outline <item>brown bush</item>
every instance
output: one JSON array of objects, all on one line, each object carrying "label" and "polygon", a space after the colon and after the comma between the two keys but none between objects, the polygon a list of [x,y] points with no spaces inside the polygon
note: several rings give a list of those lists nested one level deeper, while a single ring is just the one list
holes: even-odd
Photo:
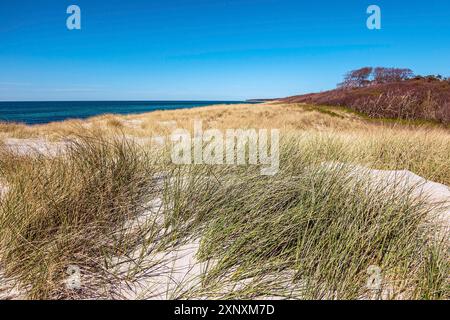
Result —
[{"label": "brown bush", "polygon": [[340,88],[324,92],[290,97],[281,100],[282,102],[295,103],[304,103],[337,106],[344,106],[356,111],[366,114],[370,117],[379,118],[396,118],[410,120],[430,120],[446,124],[450,124],[450,83],[447,81],[442,81],[436,78],[431,79],[427,78],[416,78],[414,79],[391,83],[375,84],[367,87],[357,88]]}]

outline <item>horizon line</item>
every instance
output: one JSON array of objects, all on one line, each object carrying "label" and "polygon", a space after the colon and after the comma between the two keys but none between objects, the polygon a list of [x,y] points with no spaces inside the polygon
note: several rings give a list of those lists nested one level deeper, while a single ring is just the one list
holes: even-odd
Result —
[{"label": "horizon line", "polygon": [[201,100],[196,99],[194,100],[152,100],[143,99],[135,100],[126,100],[128,99],[122,100],[123,99],[115,100],[105,100],[101,99],[93,100],[0,100],[0,103],[11,102],[245,102],[251,100],[259,100],[272,99],[270,98],[251,98],[253,99],[233,100],[220,99],[218,100],[209,100],[211,99]]}]

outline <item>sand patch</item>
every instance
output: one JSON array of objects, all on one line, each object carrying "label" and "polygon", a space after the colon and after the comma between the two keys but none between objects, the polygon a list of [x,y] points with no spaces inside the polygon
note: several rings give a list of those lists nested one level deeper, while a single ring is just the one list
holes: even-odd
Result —
[{"label": "sand patch", "polygon": [[26,139],[8,138],[4,140],[4,145],[7,149],[15,154],[23,156],[26,155],[37,155],[56,156],[60,154],[64,151],[67,146],[68,142],[63,141],[61,142],[49,142],[48,140],[40,138],[34,139]]}]

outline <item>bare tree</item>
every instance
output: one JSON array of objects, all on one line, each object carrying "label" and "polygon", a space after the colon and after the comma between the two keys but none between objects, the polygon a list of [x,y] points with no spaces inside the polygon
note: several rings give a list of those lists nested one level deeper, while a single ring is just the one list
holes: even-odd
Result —
[{"label": "bare tree", "polygon": [[373,76],[375,83],[387,83],[403,81],[409,79],[415,75],[411,69],[391,68],[378,67],[374,69],[374,73]]},{"label": "bare tree", "polygon": [[395,80],[397,81],[401,81],[409,79],[413,77],[414,75],[414,74],[412,70],[407,68],[401,69],[395,69],[394,67],[393,71]]},{"label": "bare tree", "polygon": [[366,67],[355,70],[353,70],[349,72],[345,75],[344,80],[341,84],[338,85],[341,87],[347,88],[354,87],[362,87],[367,85],[371,82],[370,81],[369,79],[372,73],[373,69],[372,67]]}]

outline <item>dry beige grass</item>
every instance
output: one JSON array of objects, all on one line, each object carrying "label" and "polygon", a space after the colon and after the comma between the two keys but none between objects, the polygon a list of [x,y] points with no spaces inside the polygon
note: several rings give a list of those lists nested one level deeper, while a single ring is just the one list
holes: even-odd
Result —
[{"label": "dry beige grass", "polygon": [[301,105],[279,104],[268,104],[219,105],[199,108],[176,110],[157,111],[149,113],[122,116],[109,114],[95,117],[83,121],[75,120],[32,126],[26,126],[18,124],[0,124],[0,137],[14,137],[21,138],[25,137],[46,136],[52,138],[66,136],[75,132],[98,129],[113,131],[121,130],[128,135],[146,137],[156,134],[162,134],[166,132],[168,123],[175,121],[178,127],[187,128],[191,126],[194,119],[202,119],[205,127],[224,128],[278,128],[284,130],[294,130],[313,129],[324,130],[331,129],[342,130],[367,127],[364,120],[355,115],[342,112],[338,115],[323,112],[319,109],[308,108]]},{"label": "dry beige grass", "polygon": [[235,128],[269,128],[280,129],[282,134],[286,136],[294,135],[303,142],[300,148],[313,148],[315,155],[325,161],[334,160],[366,164],[379,169],[401,170],[406,169],[431,180],[450,185],[450,131],[446,127],[429,124],[416,125],[397,122],[385,122],[367,119],[341,108],[322,107],[300,104],[288,104],[267,103],[263,104],[221,105],[181,110],[159,111],[142,114],[122,116],[116,115],[104,115],[84,120],[72,120],[34,126],[28,126],[17,124],[0,124],[0,138],[20,138],[43,137],[54,140],[87,133],[100,136],[118,134],[143,138],[170,134],[174,127],[192,129],[194,119],[202,120],[204,128],[230,129]]},{"label": "dry beige grass", "polygon": [[[411,128],[411,125],[390,122],[384,123],[374,120],[369,120],[340,108],[322,107],[300,104],[265,103],[258,104],[219,105],[188,109],[158,111],[140,114],[122,116],[109,114],[93,117],[86,120],[69,120],[61,122],[56,122],[42,125],[28,126],[21,124],[14,124],[0,123],[0,137],[15,137],[20,138],[38,136],[58,137],[82,130],[104,129],[113,131],[121,130],[128,134],[136,136],[147,136],[154,134],[164,133],[168,123],[175,121],[177,126],[185,128],[191,126],[194,119],[201,119],[206,127],[223,128],[278,128],[285,131],[312,129],[323,131],[335,130],[344,131],[359,129],[363,130],[384,128],[405,129]],[[424,125],[422,127],[440,129],[435,125]],[[440,127],[447,131],[445,127]]]}]

